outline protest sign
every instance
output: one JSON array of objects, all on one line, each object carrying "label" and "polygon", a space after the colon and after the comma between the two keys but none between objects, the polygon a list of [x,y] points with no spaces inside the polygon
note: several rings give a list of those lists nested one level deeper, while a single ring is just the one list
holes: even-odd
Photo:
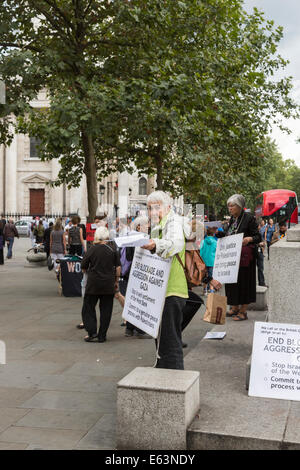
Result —
[{"label": "protest sign", "polygon": [[249,389],[249,396],[282,399],[300,401],[300,325],[262,322],[256,322],[255,325]]},{"label": "protest sign", "polygon": [[97,226],[95,224],[87,223],[86,226],[86,240],[90,242],[92,242],[94,241],[94,237]]},{"label": "protest sign", "polygon": [[124,319],[155,338],[157,338],[163,309],[165,301],[165,297],[169,276],[172,258],[164,259],[141,248],[136,248],[128,283],[123,314]]},{"label": "protest sign", "polygon": [[236,283],[238,278],[238,274],[239,268],[243,237],[243,233],[234,235],[218,239],[217,247],[216,251],[215,260],[213,271],[213,278],[223,284],[227,284]]}]

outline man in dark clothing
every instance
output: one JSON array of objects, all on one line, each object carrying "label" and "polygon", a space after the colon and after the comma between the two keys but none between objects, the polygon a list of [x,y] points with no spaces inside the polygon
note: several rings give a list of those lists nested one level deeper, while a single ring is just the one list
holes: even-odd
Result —
[{"label": "man in dark clothing", "polygon": [[7,222],[4,216],[4,215],[3,213],[1,217],[0,223],[2,223],[2,227],[4,230],[4,227]]},{"label": "man in dark clothing", "polygon": [[260,223],[258,229],[259,227],[259,232],[261,237],[261,241],[258,245],[257,259],[258,277],[258,282],[259,286],[262,286],[267,287],[265,283],[264,272],[264,252],[265,244],[262,233],[262,230],[261,230],[264,225],[263,223]]},{"label": "man in dark clothing", "polygon": [[3,233],[4,237],[4,240],[8,242],[8,248],[7,259],[11,259],[12,257],[12,248],[14,243],[14,239],[15,237],[19,238],[19,235],[16,227],[13,220],[9,218],[9,222],[5,225]]},{"label": "man in dark clothing", "polygon": [[53,228],[53,222],[50,222],[49,225],[49,227],[45,229],[44,238],[44,248],[47,255],[47,259],[50,255],[50,238],[51,232]]}]

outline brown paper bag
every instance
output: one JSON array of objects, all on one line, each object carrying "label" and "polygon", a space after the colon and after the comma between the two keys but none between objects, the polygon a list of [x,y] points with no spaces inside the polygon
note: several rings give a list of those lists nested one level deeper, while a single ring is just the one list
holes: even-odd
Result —
[{"label": "brown paper bag", "polygon": [[225,324],[226,317],[227,303],[227,298],[228,297],[213,293],[208,293],[207,300],[206,309],[203,320],[210,323],[219,324]]}]

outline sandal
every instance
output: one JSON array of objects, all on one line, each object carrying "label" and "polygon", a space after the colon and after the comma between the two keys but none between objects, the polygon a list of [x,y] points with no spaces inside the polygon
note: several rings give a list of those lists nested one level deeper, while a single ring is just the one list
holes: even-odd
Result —
[{"label": "sandal", "polygon": [[84,337],[84,341],[89,342],[99,342],[99,339],[97,335],[93,335],[91,336],[87,335],[89,336]]},{"label": "sandal", "polygon": [[239,309],[235,310],[230,309],[229,312],[226,312],[226,317],[230,317],[231,318],[239,314]]},{"label": "sandal", "polygon": [[247,312],[240,312],[232,319],[235,321],[244,321],[248,319]]},{"label": "sandal", "polygon": [[75,327],[78,329],[84,329],[85,328],[83,323],[79,324]]}]

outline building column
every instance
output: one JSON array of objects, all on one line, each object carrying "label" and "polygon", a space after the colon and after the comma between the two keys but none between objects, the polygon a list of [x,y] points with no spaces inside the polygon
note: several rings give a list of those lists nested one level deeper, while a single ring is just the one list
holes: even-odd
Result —
[{"label": "building column", "polygon": [[17,136],[14,132],[13,140],[10,146],[6,147],[6,176],[5,174],[6,182],[6,212],[17,212]]},{"label": "building column", "polygon": [[128,213],[128,199],[129,193],[128,195],[129,189],[129,175],[127,172],[123,172],[118,174],[118,208],[119,206],[118,216],[121,218],[126,218]]},{"label": "building column", "polygon": [[[63,205],[63,185],[56,187],[51,187],[50,190],[50,205],[49,209],[51,213],[56,214],[63,214],[64,210]],[[51,167],[52,171],[51,178],[52,181],[56,180],[60,169],[59,159],[53,159],[51,163],[52,163]]]}]

